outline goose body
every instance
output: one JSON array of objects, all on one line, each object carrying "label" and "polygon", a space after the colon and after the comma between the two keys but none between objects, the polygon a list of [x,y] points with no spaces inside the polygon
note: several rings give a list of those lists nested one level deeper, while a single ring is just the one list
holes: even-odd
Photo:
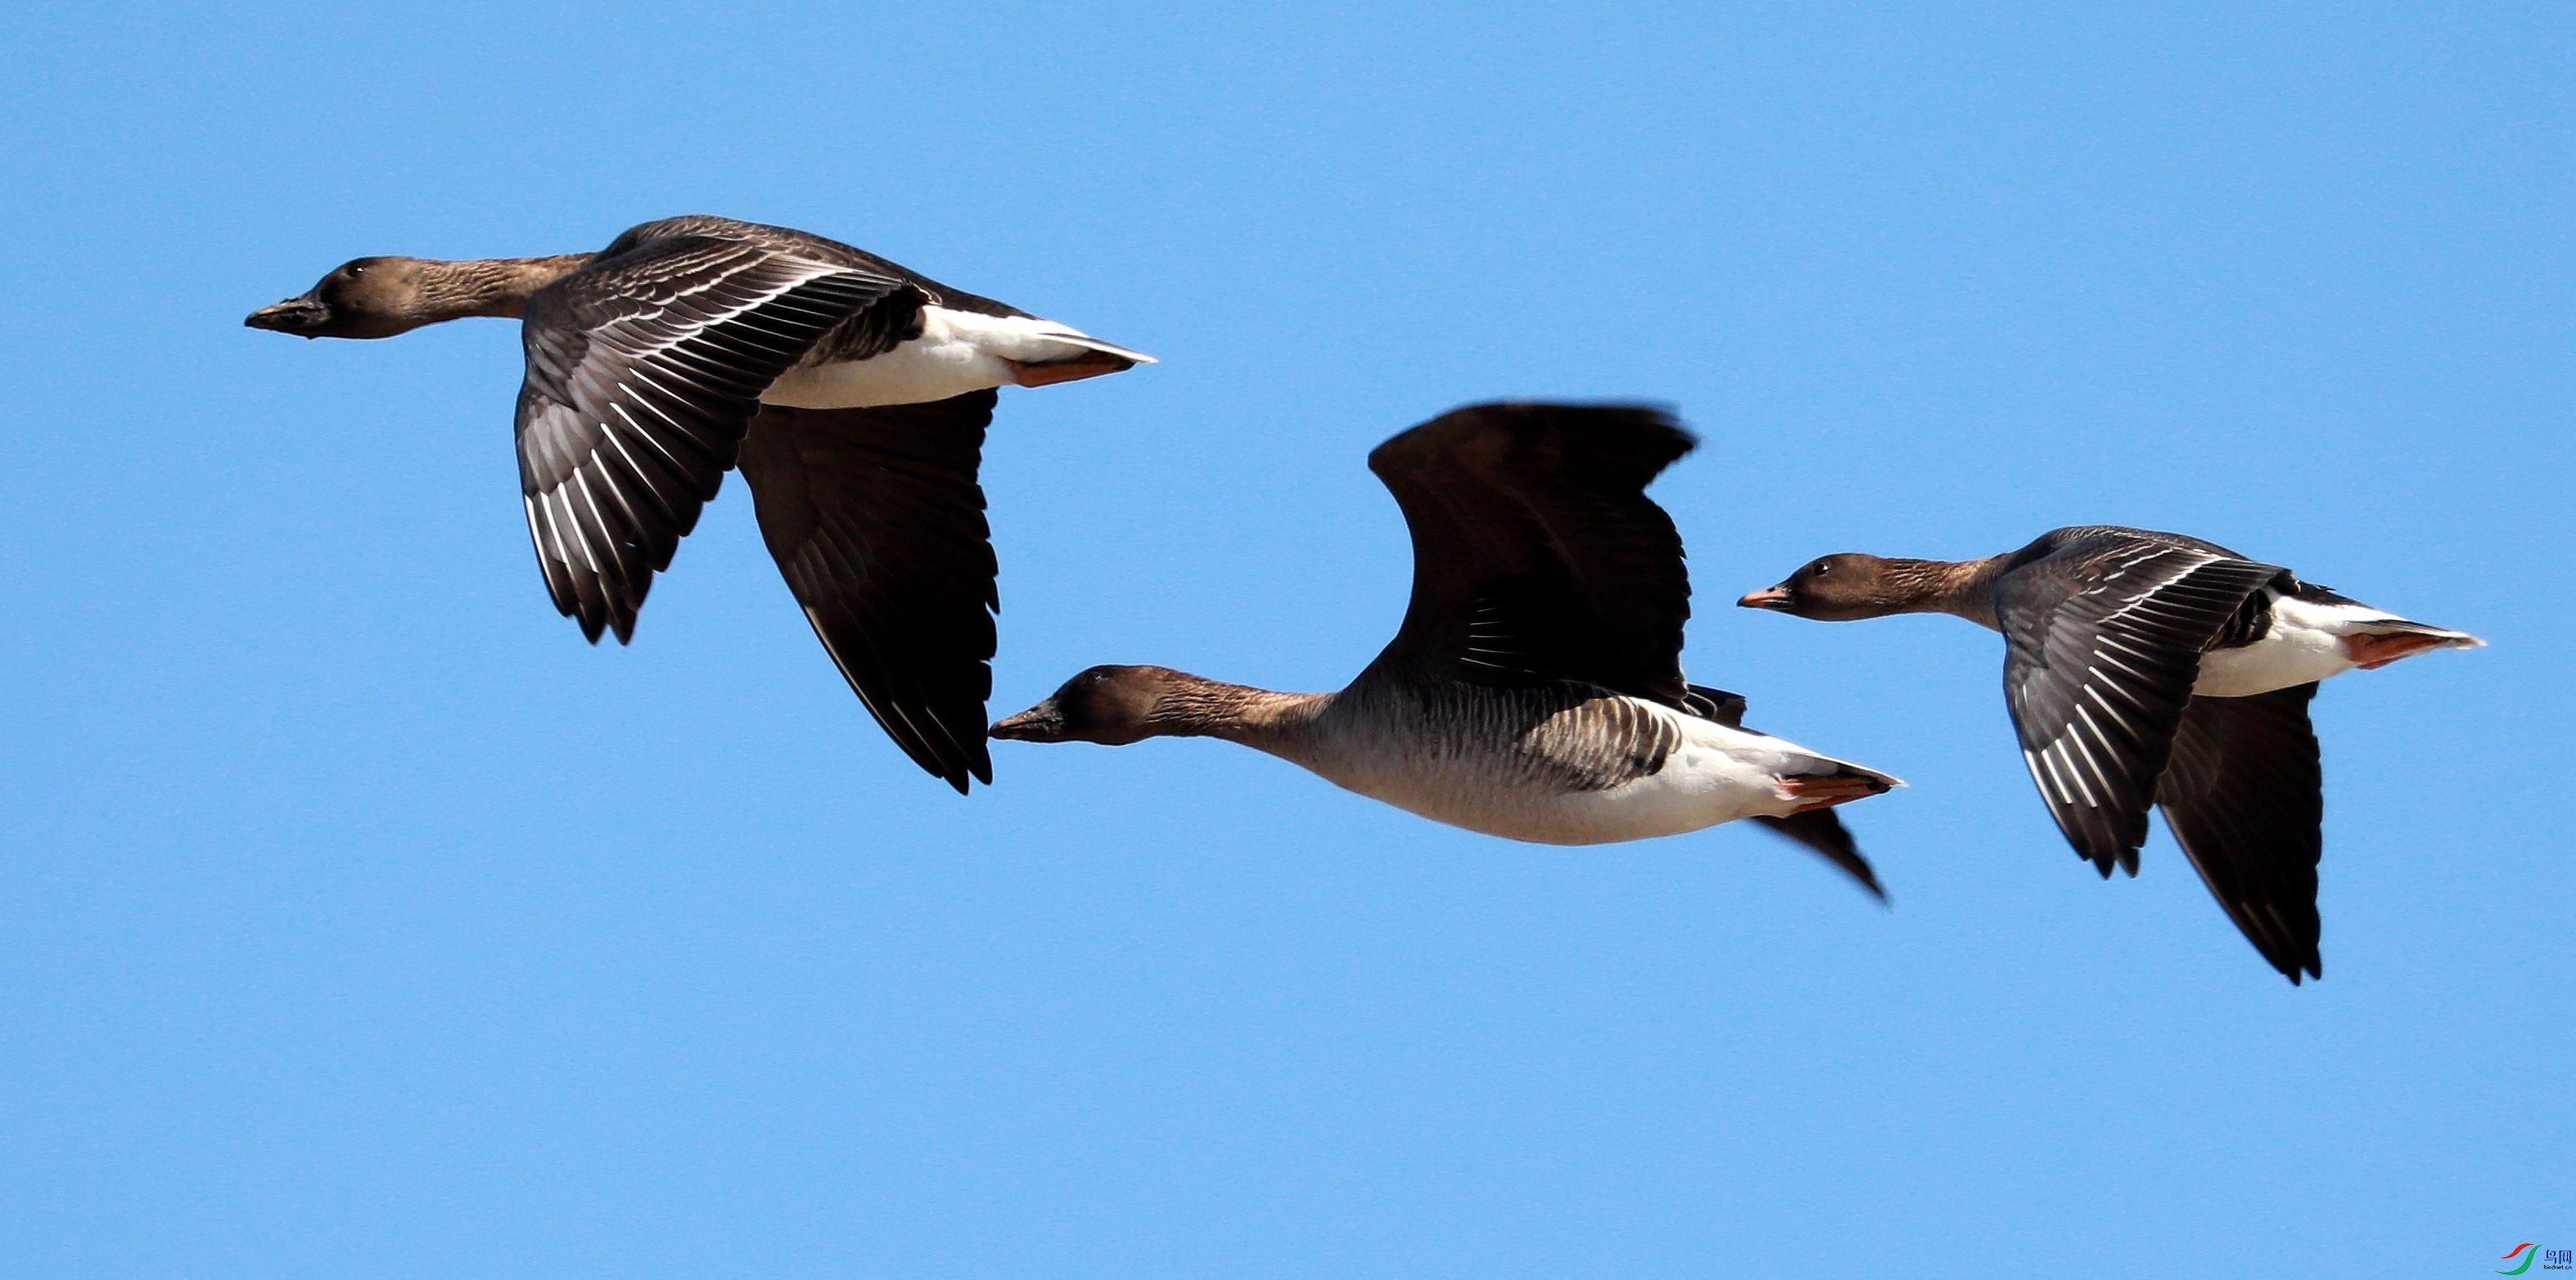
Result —
[{"label": "goose body", "polygon": [[1895,778],[1742,727],[1743,698],[1684,681],[1678,660],[1689,597],[1679,538],[1666,514],[1642,494],[1647,482],[1695,443],[1659,411],[1612,407],[1489,405],[1459,410],[1389,439],[1369,460],[1405,512],[1415,551],[1414,595],[1395,641],[1347,687],[1332,694],[1280,694],[1156,667],[1099,666],[1078,674],[1042,703],[992,726],[994,738],[1123,744],[1155,736],[1216,736],[1284,758],[1346,789],[1442,823],[1508,839],[1580,846],[1678,834],[1749,816],[1802,843],[1877,892],[1877,879],[1830,808],[1901,785]]},{"label": "goose body", "polygon": [[1814,802],[1801,793],[1804,780],[1848,775],[1897,786],[1891,777],[1806,750],[1788,741],[1596,686],[1560,685],[1532,691],[1464,689],[1438,700],[1363,689],[1334,696],[1307,731],[1266,747],[1343,788],[1447,825],[1520,841],[1562,845],[1614,843],[1681,834],[1746,817],[1787,819]]},{"label": "goose body", "polygon": [[1774,587],[1746,595],[1739,603],[1833,622],[1909,612],[1948,612],[2004,633],[2006,700],[2030,775],[2065,838],[2106,877],[2116,864],[2134,876],[2151,806],[2158,809],[2209,889],[2254,947],[2291,982],[2322,974],[2316,875],[2322,852],[2322,770],[2308,707],[2321,681],[2357,668],[2374,669],[2430,649],[2479,647],[2475,636],[2402,618],[2299,579],[2293,572],[2188,536],[2109,526],[2056,529],[2016,552],[1953,563],[1847,554],[1819,557]]},{"label": "goose body", "polygon": [[354,259],[307,291],[251,315],[248,325],[308,337],[379,338],[470,315],[521,319],[526,362],[515,427],[528,529],[551,599],[595,643],[606,633],[628,642],[644,598],[731,469],[744,471],[766,543],[816,635],[872,716],[916,763],[960,791],[992,776],[983,729],[995,642],[996,570],[977,472],[999,386],[1041,386],[1120,371],[1151,359],[993,300],[954,289],[850,245],[791,229],[694,214],[636,225],[596,254],[451,262],[395,257]]}]

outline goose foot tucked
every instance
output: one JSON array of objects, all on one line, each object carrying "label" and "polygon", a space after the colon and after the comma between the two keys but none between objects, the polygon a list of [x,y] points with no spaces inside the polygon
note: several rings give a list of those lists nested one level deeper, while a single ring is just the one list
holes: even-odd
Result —
[{"label": "goose foot tucked", "polygon": [[2444,646],[2444,638],[2416,633],[2391,634],[2358,634],[2341,637],[2340,642],[2347,657],[2363,670],[2375,670],[2428,649]]},{"label": "goose foot tucked", "polygon": [[1121,372],[1134,366],[1135,361],[1124,357],[1094,352],[1064,360],[1035,363],[1007,360],[1016,384],[1025,387],[1039,387]]},{"label": "goose foot tucked", "polygon": [[1780,778],[1776,787],[1784,798],[1800,802],[1793,815],[1826,808],[1883,793],[1888,789],[1886,785],[1872,778],[1850,775],[1799,775]]}]

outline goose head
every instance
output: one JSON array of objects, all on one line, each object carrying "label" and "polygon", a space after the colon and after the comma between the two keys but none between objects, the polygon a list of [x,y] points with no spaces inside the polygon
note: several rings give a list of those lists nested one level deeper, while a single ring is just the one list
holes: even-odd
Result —
[{"label": "goose head", "polygon": [[305,293],[251,313],[245,325],[309,338],[330,337],[369,339],[393,336],[450,317],[432,304],[431,267],[447,265],[409,257],[363,257],[336,268]]},{"label": "goose head", "polygon": [[1775,586],[1747,594],[1737,602],[1741,607],[1767,609],[1816,620],[1843,621],[1873,618],[1922,608],[1928,583],[1894,572],[1897,562],[1862,553],[1837,553],[1812,560]]},{"label": "goose head", "polygon": [[994,723],[988,731],[991,738],[1038,742],[1082,741],[1106,745],[1124,745],[1169,732],[1176,727],[1165,713],[1168,695],[1195,679],[1179,672],[1152,666],[1103,665],[1091,667],[1071,678],[1050,697],[1027,710]]}]

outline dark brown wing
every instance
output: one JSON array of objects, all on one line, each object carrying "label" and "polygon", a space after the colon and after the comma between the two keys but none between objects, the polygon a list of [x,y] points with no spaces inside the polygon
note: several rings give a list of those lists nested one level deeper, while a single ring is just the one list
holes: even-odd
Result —
[{"label": "dark brown wing", "polygon": [[702,236],[761,244],[782,255],[829,264],[900,281],[946,309],[1000,317],[1027,317],[1029,313],[992,299],[981,297],[935,280],[898,263],[850,245],[808,231],[709,215],[683,215],[637,225],[621,235],[608,252],[648,240],[687,236]]},{"label": "dark brown wing", "polygon": [[1757,822],[1815,852],[1852,877],[1882,903],[1888,898],[1871,865],[1858,850],[1856,843],[1833,810],[1827,807],[1783,818],[1754,815]]},{"label": "dark brown wing", "polygon": [[2151,804],[2205,647],[2251,594],[2284,571],[2136,531],[2083,530],[2069,539],[2009,568],[1995,581],[1996,610],[2008,643],[2004,679],[2007,701],[2032,775],[2064,835],[2105,877],[2116,862],[2134,874]]},{"label": "dark brown wing", "polygon": [[996,568],[978,476],[981,445],[998,397],[990,389],[932,403],[843,410],[762,409],[739,455],[765,540],[819,638],[871,715],[917,764],[964,793],[970,777],[991,783],[985,711],[995,650]]},{"label": "dark brown wing", "polygon": [[2252,945],[2295,985],[2304,973],[2321,977],[2320,919],[2316,904],[2323,812],[2320,756],[2308,709],[2318,686],[2313,682],[2252,696],[2232,698],[2193,697],[2184,712],[2156,798],[2168,824],[2212,893]]},{"label": "dark brown wing", "polygon": [[772,245],[702,235],[642,238],[630,231],[596,260],[529,298],[523,331],[527,366],[516,419],[523,492],[532,538],[554,603],[595,642],[606,629],[627,641],[654,573],[663,570],[730,468],[761,393],[838,324],[872,307],[911,299],[913,287],[886,275],[784,254]]},{"label": "dark brown wing", "polygon": [[1370,668],[1385,678],[1520,687],[1560,680],[1581,681],[1677,707],[1687,695],[1679,660],[1689,592],[1682,544],[1668,515],[1642,492],[1653,477],[1696,445],[1667,412],[1649,407],[1489,404],[1456,410],[1391,438],[1370,454],[1370,466],[1397,498],[1411,533],[1416,566],[1411,600],[1399,634]]}]

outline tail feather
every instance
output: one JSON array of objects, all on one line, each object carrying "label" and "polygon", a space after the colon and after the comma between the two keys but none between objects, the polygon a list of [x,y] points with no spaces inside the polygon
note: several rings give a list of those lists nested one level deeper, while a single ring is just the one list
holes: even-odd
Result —
[{"label": "tail feather", "polygon": [[1045,334],[1049,340],[1126,360],[1134,364],[1157,364],[1157,360],[1149,355],[1085,335],[1069,332]]},{"label": "tail feather", "polygon": [[1835,758],[1818,756],[1813,758],[1815,762],[1832,768],[1817,771],[1821,777],[1855,777],[1869,780],[1877,784],[1883,790],[1908,786],[1904,781],[1894,776],[1853,763]]}]

